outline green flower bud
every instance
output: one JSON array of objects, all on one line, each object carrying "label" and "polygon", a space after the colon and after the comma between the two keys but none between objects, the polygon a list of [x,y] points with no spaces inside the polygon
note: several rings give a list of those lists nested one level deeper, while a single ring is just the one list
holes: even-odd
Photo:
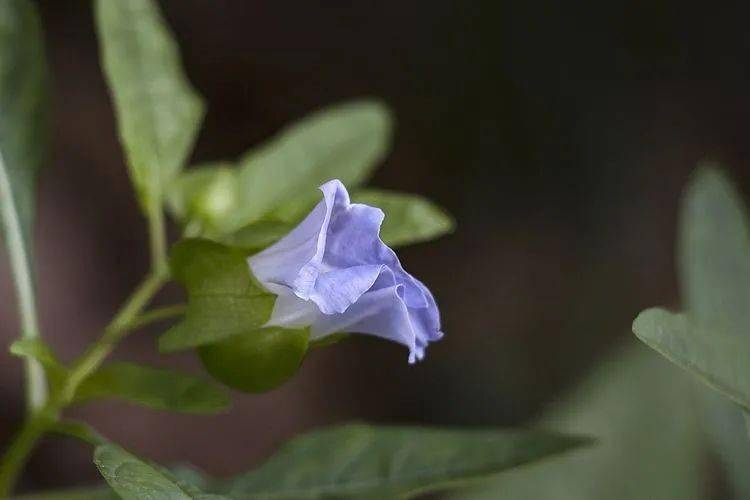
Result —
[{"label": "green flower bud", "polygon": [[234,336],[216,343],[201,346],[197,350],[203,364],[209,374],[226,385],[245,392],[255,393],[267,391],[283,384],[297,372],[308,350],[308,330],[293,330],[274,327],[269,327]]}]

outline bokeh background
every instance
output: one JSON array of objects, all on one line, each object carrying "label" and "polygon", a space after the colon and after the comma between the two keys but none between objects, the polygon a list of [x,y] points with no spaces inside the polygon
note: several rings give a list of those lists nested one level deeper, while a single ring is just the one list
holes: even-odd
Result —
[{"label": "bokeh background", "polygon": [[[210,106],[193,158],[194,162],[234,157],[315,108],[353,97],[377,95],[393,107],[398,123],[393,150],[370,185],[424,194],[447,208],[459,222],[455,235],[401,250],[403,265],[433,289],[443,312],[445,340],[431,347],[426,362],[409,367],[404,348],[362,337],[311,354],[297,377],[280,389],[260,396],[237,395],[233,411],[218,417],[173,416],[117,403],[97,403],[75,411],[107,436],[161,463],[189,462],[218,475],[246,470],[295,433],[325,424],[355,419],[378,422],[513,426],[532,421],[617,343],[637,342],[629,331],[634,316],[646,306],[679,304],[673,257],[680,192],[697,161],[707,157],[723,161],[746,194],[750,185],[750,92],[750,36],[746,28],[747,8],[661,0],[600,2],[537,0],[303,2],[299,1],[161,0],[161,6],[180,43],[187,74]],[[54,82],[54,139],[42,179],[36,231],[39,297],[44,334],[65,359],[73,358],[96,335],[148,267],[145,225],[136,205],[116,137],[113,112],[99,66],[90,2],[81,0],[40,0]],[[64,440],[48,439],[33,459],[22,483],[26,490],[95,482],[98,477],[87,448]],[[0,440],[6,441],[24,413],[20,361],[3,354],[0,366]],[[157,328],[131,336],[116,356],[200,371],[190,354],[160,358],[155,350]],[[0,261],[0,338],[6,346],[16,336],[16,319],[7,262]],[[176,287],[160,297],[165,304],[181,299]]]}]

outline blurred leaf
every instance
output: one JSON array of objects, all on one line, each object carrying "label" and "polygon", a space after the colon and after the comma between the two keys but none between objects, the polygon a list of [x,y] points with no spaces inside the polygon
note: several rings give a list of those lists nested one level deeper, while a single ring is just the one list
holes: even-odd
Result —
[{"label": "blurred leaf", "polygon": [[704,426],[713,451],[726,471],[726,476],[735,494],[733,498],[737,500],[750,498],[750,476],[746,473],[750,466],[750,441],[742,437],[748,435],[745,420],[746,412],[742,411],[739,406],[720,393],[708,387],[701,387],[698,400],[702,405]]},{"label": "blurred leaf", "polygon": [[131,175],[143,207],[150,207],[152,203],[160,203],[166,188],[183,165],[193,146],[204,112],[203,102],[190,85],[181,66],[178,46],[161,15],[155,0],[134,0],[122,1],[96,0],[96,16],[103,68],[113,97],[120,137],[126,153]]},{"label": "blurred leaf", "polygon": [[182,241],[174,246],[171,257],[171,262],[174,278],[186,287],[189,295],[188,308],[184,320],[163,334],[159,340],[159,346],[162,351],[174,351],[211,343],[255,330],[267,322],[275,301],[275,296],[262,290],[250,273],[245,254],[240,250],[206,240],[190,239]]},{"label": "blurred leaf", "polygon": [[24,338],[16,340],[12,343],[9,350],[14,355],[24,357],[32,358],[40,362],[46,370],[60,373],[64,373],[66,370],[58,360],[47,343],[38,338]]},{"label": "blurred leaf", "polygon": [[636,318],[632,329],[641,340],[676,364],[700,377],[707,384],[746,408],[750,408],[750,342],[745,342],[719,328],[701,329],[696,321],[689,321],[686,315],[671,313],[662,309],[654,308],[643,312]]},{"label": "blurred leaf", "polygon": [[[23,496],[13,497],[13,500],[117,500],[121,497],[105,484],[98,486],[92,486],[88,488],[79,488],[67,490],[58,490]],[[151,465],[158,472],[163,472],[169,480],[181,485],[194,493],[197,488],[204,491],[210,489],[215,485],[215,481],[207,477],[193,467],[181,466],[171,467],[166,473],[160,466]],[[225,497],[204,494],[201,498],[205,500],[221,500]],[[180,496],[175,498],[192,498],[190,497]],[[171,499],[176,497],[167,497]]]},{"label": "blurred leaf", "polygon": [[[48,144],[48,72],[39,17],[33,3],[27,0],[6,0],[0,3],[0,220],[17,292],[22,335],[28,338],[37,337],[38,331],[34,290],[32,247],[32,232],[36,178]],[[27,391],[31,407],[43,404],[46,388],[40,365],[30,360],[27,364]]]},{"label": "blurred leaf", "polygon": [[475,480],[483,479],[517,466],[589,443],[586,439],[536,431],[505,431],[442,429],[413,427],[379,427],[364,425],[347,425],[310,433],[293,439],[260,468],[235,480],[228,490],[231,497],[283,500],[337,498],[396,498],[463,485]]},{"label": "blurred leaf", "polygon": [[684,305],[692,318],[713,329],[719,328],[732,335],[737,335],[750,346],[750,308],[747,304],[750,300],[750,240],[744,206],[739,195],[725,175],[715,168],[704,167],[698,169],[686,191],[680,217],[679,272]]},{"label": "blurred leaf", "polygon": [[291,231],[295,226],[294,224],[274,221],[258,221],[242,228],[237,232],[225,238],[228,243],[250,250],[261,250],[280,239]]},{"label": "blurred leaf", "polygon": [[179,499],[212,500],[226,500],[226,497],[215,495],[205,494],[194,485],[179,480],[163,468],[143,461],[114,444],[106,444],[95,448],[94,462],[102,475],[113,490],[124,500],[175,500]]},{"label": "blurred leaf", "polygon": [[48,90],[48,72],[39,18],[33,3],[27,0],[6,0],[0,4],[0,117],[0,150],[3,160],[0,164],[0,200],[5,200],[0,206],[3,212],[5,235],[8,244],[21,244],[26,255],[30,255],[31,235],[34,207],[34,196],[37,173],[45,154],[49,137],[48,118],[49,101]]},{"label": "blurred leaf", "polygon": [[[713,388],[726,389],[720,392],[726,397],[728,388],[731,392],[746,390],[750,370],[747,366],[749,358],[740,359],[741,353],[750,351],[750,311],[746,304],[750,297],[750,238],[745,207],[737,190],[716,165],[705,164],[696,171],[684,196],[680,220],[679,263],[679,276],[683,301],[691,319],[706,332],[706,341],[711,343],[702,354],[701,360],[711,371],[709,380],[719,379],[722,385],[710,384]],[[750,498],[750,482],[746,473],[750,463],[750,446],[747,439],[739,439],[746,432],[743,428],[743,412],[731,401],[724,402],[703,392],[702,397],[706,426],[716,452],[728,474],[737,498]]]},{"label": "blurred leaf", "polygon": [[10,500],[118,500],[121,498],[106,486],[100,487],[81,488],[66,490],[55,490],[36,494],[14,497]]},{"label": "blurred leaf", "polygon": [[307,116],[287,127],[266,143],[249,151],[237,163],[237,167],[229,171],[224,163],[191,170],[182,175],[170,192],[168,199],[172,213],[183,220],[187,227],[198,226],[205,230],[202,234],[211,237],[220,237],[233,233],[250,224],[263,219],[287,222],[298,220],[319,197],[318,186],[331,179],[338,178],[349,187],[355,187],[363,182],[388,151],[392,126],[390,114],[386,106],[376,100],[358,100],[330,106]]},{"label": "blurred leaf", "polygon": [[597,445],[557,459],[517,469],[499,477],[489,485],[451,495],[452,500],[525,500],[538,499],[561,500],[700,500],[706,498],[703,471],[702,435],[693,405],[690,377],[638,344],[627,348],[621,355],[609,359],[591,373],[581,386],[554,408],[542,422],[544,426],[568,433],[586,433],[597,436]]},{"label": "blurred leaf", "polygon": [[10,351],[13,355],[33,359],[39,362],[43,368],[51,385],[56,389],[60,387],[67,375],[67,370],[60,362],[52,351],[48,344],[39,338],[22,338],[13,342],[10,347]]},{"label": "blurred leaf", "polygon": [[188,374],[127,363],[112,363],[100,369],[82,383],[76,394],[76,400],[80,402],[104,398],[116,398],[156,409],[187,413],[213,413],[225,410],[229,407],[230,401],[228,395],[215,384]]},{"label": "blurred leaf", "polygon": [[706,383],[746,408],[750,408],[750,309],[746,306],[750,298],[750,237],[741,200],[729,181],[718,169],[704,166],[698,169],[685,193],[681,214],[679,256],[681,287],[688,311],[688,315],[677,315],[658,309],[645,310],[634,322],[633,330],[640,339],[675,363],[696,374]]},{"label": "blurred leaf", "polygon": [[453,231],[455,225],[454,221],[444,210],[425,198],[410,194],[371,189],[363,189],[354,193],[352,197],[354,202],[361,203],[381,208],[384,212],[385,216],[380,235],[382,240],[390,246],[400,246],[430,240]]}]

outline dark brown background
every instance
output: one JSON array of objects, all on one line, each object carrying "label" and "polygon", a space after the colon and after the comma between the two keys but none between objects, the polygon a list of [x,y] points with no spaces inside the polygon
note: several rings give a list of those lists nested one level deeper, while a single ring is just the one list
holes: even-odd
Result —
[{"label": "dark brown background", "polygon": [[[630,341],[629,324],[641,308],[678,301],[672,255],[679,193],[696,161],[707,156],[723,160],[743,186],[748,187],[750,100],[748,89],[750,42],[746,11],[668,0],[589,2],[579,1],[377,1],[341,2],[210,0],[172,0],[160,2],[181,44],[187,73],[210,105],[193,160],[230,159],[312,109],[347,98],[366,95],[383,97],[394,109],[399,122],[394,149],[371,184],[428,195],[449,209],[460,223],[455,235],[400,251],[405,266],[433,289],[443,312],[446,339],[430,348],[426,363],[408,367],[404,348],[362,337],[312,354],[295,381],[261,397],[237,394],[234,410],[225,416],[202,418],[161,414],[117,403],[98,404],[76,411],[109,437],[162,463],[191,462],[219,475],[242,471],[270,452],[283,438],[317,425],[348,420],[516,425],[539,413],[557,393],[583,375],[592,362],[618,340]],[[39,298],[44,334],[67,360],[93,339],[148,266],[144,222],[136,207],[115,134],[112,110],[99,69],[89,1],[47,0],[40,2],[54,80],[54,141],[41,183],[37,236]],[[88,450],[76,443],[49,439],[32,461],[22,486],[32,489],[91,482],[97,478]],[[0,365],[0,438],[6,440],[22,416],[21,362],[5,354]],[[119,357],[199,370],[192,356],[161,358],[154,352],[157,329],[132,336],[118,352]],[[7,262],[0,263],[0,334],[7,345],[17,333]],[[179,289],[165,293],[164,302],[179,300]]]}]

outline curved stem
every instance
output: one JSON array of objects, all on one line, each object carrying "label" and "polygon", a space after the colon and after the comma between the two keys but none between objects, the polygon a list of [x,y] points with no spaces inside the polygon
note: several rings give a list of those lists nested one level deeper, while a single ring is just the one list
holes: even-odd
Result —
[{"label": "curved stem", "polygon": [[107,356],[111,353],[115,346],[132,328],[129,327],[166,281],[166,274],[159,271],[152,271],[133,293],[110,323],[105,329],[104,333],[79,359],[72,368],[64,386],[60,393],[65,405],[72,401],[76,391],[82,382],[98,368]]},{"label": "curved stem", "polygon": [[0,462],[0,498],[6,497],[10,492],[22,468],[40,437],[59,421],[60,414],[73,400],[76,392],[81,383],[96,370],[111,352],[117,343],[131,330],[130,326],[167,280],[167,275],[162,271],[152,271],[126,301],[113,319],[106,328],[102,336],[76,361],[58,394],[52,399],[48,400],[45,406],[28,419],[16,436]]}]

